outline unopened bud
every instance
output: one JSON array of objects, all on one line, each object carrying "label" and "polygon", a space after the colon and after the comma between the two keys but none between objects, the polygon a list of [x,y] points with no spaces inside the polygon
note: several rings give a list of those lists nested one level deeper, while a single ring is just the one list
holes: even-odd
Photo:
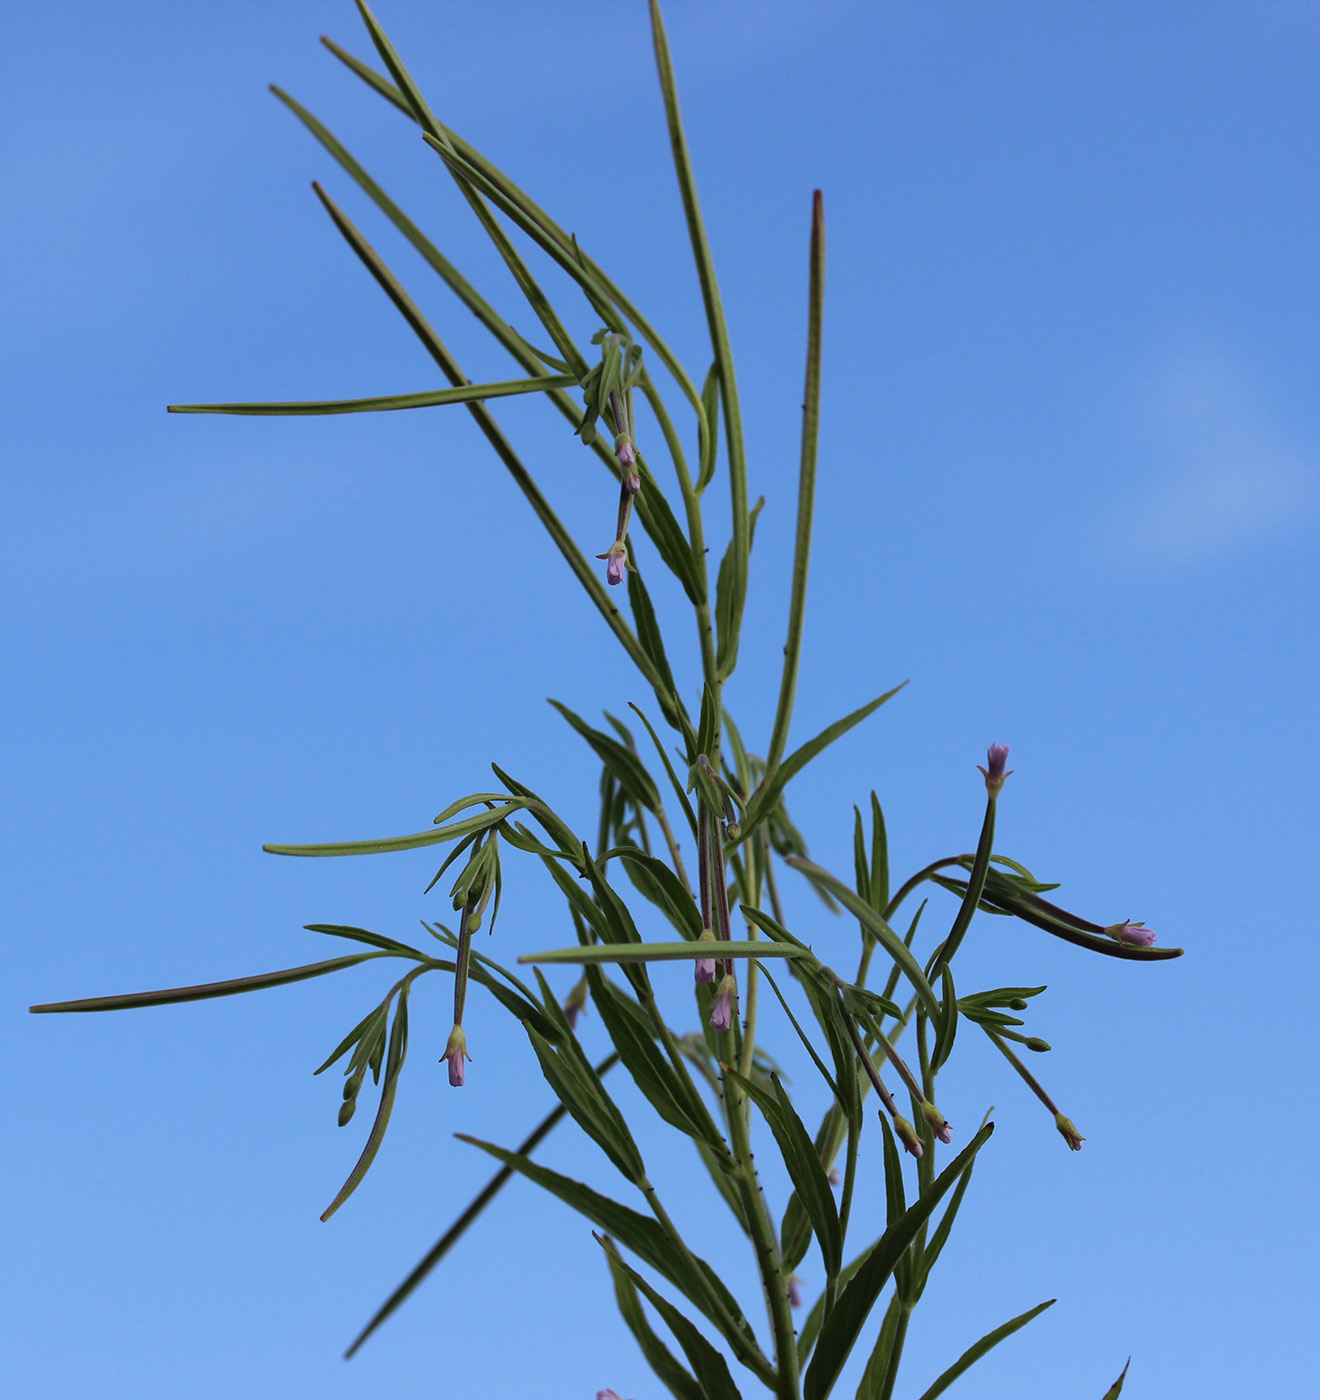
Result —
[{"label": "unopened bud", "polygon": [[991,797],[996,797],[1003,786],[1007,776],[1011,775],[1012,770],[1005,771],[1009,749],[1008,745],[990,744],[987,754],[988,768],[977,766],[984,776],[987,791]]},{"label": "unopened bud", "polygon": [[921,1158],[924,1150],[915,1128],[911,1122],[901,1115],[895,1115],[894,1120],[895,1131],[906,1150],[916,1158]]},{"label": "unopened bud", "polygon": [[1121,943],[1132,946],[1149,947],[1155,942],[1156,932],[1151,930],[1142,922],[1122,921],[1124,922],[1105,927],[1104,932]]},{"label": "unopened bud", "polygon": [[1049,1043],[1038,1037],[1030,1037],[1023,1042],[1027,1049],[1035,1052],[1042,1053],[1050,1051],[1052,1047]]},{"label": "unopened bud", "polygon": [[951,1127],[936,1106],[928,1101],[922,1101],[922,1111],[935,1136],[942,1142],[947,1144],[952,1142],[952,1132]]},{"label": "unopened bud", "polygon": [[338,1115],[338,1126],[342,1127],[347,1125],[355,1113],[356,1105],[356,1098],[348,1098],[341,1104]]},{"label": "unopened bud", "polygon": [[570,993],[563,1007],[570,1030],[574,1030],[578,1019],[585,1007],[588,993],[588,985],[585,976],[578,982]]},{"label": "unopened bud", "polygon": [[1071,1150],[1076,1151],[1080,1150],[1084,1139],[1071,1120],[1061,1113],[1056,1112],[1055,1117],[1056,1126]]},{"label": "unopened bud", "polygon": [[[716,959],[703,957],[696,960],[694,971],[694,980],[699,983],[710,983],[715,980],[716,972]],[[715,936],[711,928],[704,928],[700,936],[700,942],[711,942],[715,940]]]},{"label": "unopened bud", "polygon": [[443,1058],[448,1062],[448,1074],[449,1082],[452,1087],[462,1087],[465,1082],[465,1061],[470,1058],[467,1054],[467,1044],[464,1032],[460,1025],[455,1024],[451,1031]]},{"label": "unopened bud", "polygon": [[798,1308],[802,1307],[801,1281],[796,1274],[790,1276],[787,1282],[787,1294],[789,1303],[792,1308]]},{"label": "unopened bud", "polygon": [[1016,1011],[1026,1010],[1029,1004],[1025,999],[1019,998],[1015,998],[1007,1003],[1007,1008]]},{"label": "unopened bud", "polygon": [[837,1169],[831,1168],[827,1175],[828,1182],[832,1186],[838,1186],[840,1179],[840,1175]]}]

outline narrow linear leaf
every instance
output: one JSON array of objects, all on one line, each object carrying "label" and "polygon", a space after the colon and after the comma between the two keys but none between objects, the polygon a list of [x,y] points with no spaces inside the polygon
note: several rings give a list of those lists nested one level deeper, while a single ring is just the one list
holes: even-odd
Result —
[{"label": "narrow linear leaf", "polygon": [[655,1308],[682,1348],[697,1377],[704,1400],[742,1400],[723,1357],[706,1339],[694,1324],[638,1274],[620,1260],[618,1265],[626,1271],[630,1280]]},{"label": "narrow linear leaf", "polygon": [[826,870],[802,858],[791,856],[785,862],[810,877],[815,882],[822,885],[876,937],[913,987],[932,1019],[938,1022],[941,1014],[939,1002],[918,962],[904,941],[894,931],[880,913],[864,902],[843,882]]},{"label": "narrow linear leaf", "polygon": [[848,1286],[839,1295],[835,1307],[823,1325],[804,1383],[804,1400],[823,1400],[830,1392],[856,1342],[867,1316],[898,1262],[939,1201],[971,1163],[993,1131],[993,1124],[987,1124],[898,1220],[886,1230]]},{"label": "narrow linear leaf", "polygon": [[777,805],[786,786],[792,778],[835,741],[870,715],[907,685],[906,681],[829,726],[786,758],[753,796],[745,820],[741,823],[740,840],[745,840],[748,834],[767,818]]},{"label": "narrow linear leaf", "polygon": [[1130,1364],[1130,1357],[1124,1367],[1122,1372],[1115,1382],[1106,1393],[1102,1400],[1117,1400],[1121,1393]]},{"label": "narrow linear leaf", "polygon": [[566,948],[519,956],[519,964],[550,964],[561,963],[578,964],[623,963],[692,960],[710,956],[713,948],[722,957],[762,958],[766,957],[799,958],[805,956],[802,949],[792,944],[761,942],[720,941],[715,944],[690,942],[678,943],[648,943],[596,944],[586,947]]},{"label": "narrow linear leaf", "polygon": [[[1058,1300],[1050,1299],[1008,1321],[984,1336],[962,1354],[957,1361],[938,1377],[934,1383],[921,1395],[920,1400],[935,1400],[956,1380],[996,1346],[1052,1306]],[[1104,1400],[1117,1396],[1118,1390],[1111,1390]]]},{"label": "narrow linear leaf", "polygon": [[[375,1313],[345,1353],[345,1360],[350,1359],[368,1338],[412,1293],[470,1227],[515,1174],[513,1167],[503,1166],[492,1177],[483,1188]],[[520,1155],[530,1154],[566,1116],[567,1111],[561,1104],[551,1111],[516,1149]],[[611,1055],[596,1066],[596,1072],[602,1076],[617,1062],[617,1056]]]},{"label": "narrow linear leaf", "polygon": [[374,959],[393,955],[384,951],[351,955],[274,972],[207,984],[30,1006],[29,1011],[34,1014],[107,1011],[186,1002],[238,994],[288,984],[331,973]]},{"label": "narrow linear leaf", "polygon": [[356,927],[322,924],[303,926],[308,931],[344,938],[364,943],[401,955],[425,960],[426,956],[420,950],[389,937]]},{"label": "narrow linear leaf", "polygon": [[623,1318],[632,1333],[652,1370],[678,1400],[706,1400],[706,1392],[693,1376],[681,1365],[653,1330],[646,1318],[632,1273],[623,1262],[609,1236],[594,1236],[605,1250],[615,1290],[616,1303]]},{"label": "narrow linear leaf", "polygon": [[383,1141],[392,1112],[400,1073],[406,1056],[407,1044],[407,1004],[409,988],[406,982],[400,988],[387,1054],[384,1082],[376,1116],[360,1157],[346,1181],[319,1219],[326,1221],[339,1209],[358,1187],[370,1168]]},{"label": "narrow linear leaf", "polygon": [[497,824],[511,814],[528,806],[527,801],[515,800],[454,823],[410,835],[374,840],[303,845],[265,844],[262,849],[269,853],[292,856],[315,857],[374,854],[414,849],[457,839]]},{"label": "narrow linear leaf", "polygon": [[577,383],[572,375],[559,375],[478,385],[466,385],[450,389],[342,400],[169,405],[167,412],[183,414],[222,414],[244,416],[318,416],[353,413],[403,410],[472,402],[568,387]]}]

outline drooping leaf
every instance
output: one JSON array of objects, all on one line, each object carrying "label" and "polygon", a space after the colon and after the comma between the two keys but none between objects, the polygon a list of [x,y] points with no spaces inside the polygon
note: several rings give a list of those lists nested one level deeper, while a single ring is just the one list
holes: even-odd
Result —
[{"label": "drooping leaf", "polygon": [[293,856],[316,857],[373,854],[415,849],[457,839],[488,828],[527,806],[525,801],[511,800],[500,806],[447,825],[404,836],[375,840],[304,845],[265,844],[262,849],[269,853]]}]

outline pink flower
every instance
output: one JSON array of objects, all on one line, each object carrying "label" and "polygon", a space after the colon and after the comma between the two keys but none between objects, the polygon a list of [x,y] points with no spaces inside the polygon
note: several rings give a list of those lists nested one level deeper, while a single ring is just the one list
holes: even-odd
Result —
[{"label": "pink flower", "polygon": [[894,1120],[895,1131],[906,1150],[916,1158],[922,1157],[924,1150],[923,1146],[912,1123],[901,1115],[895,1115]]},{"label": "pink flower", "polygon": [[791,1275],[787,1282],[787,1293],[791,1308],[798,1308],[802,1307],[801,1280],[795,1275]]},{"label": "pink flower", "polygon": [[946,1144],[951,1143],[953,1137],[951,1127],[937,1107],[932,1103],[925,1100],[922,1104],[922,1111],[934,1134],[940,1141]]},{"label": "pink flower", "polygon": [[624,581],[628,565],[627,547],[622,540],[617,540],[607,552],[595,557],[607,561],[606,576],[608,584],[617,585]]},{"label": "pink flower", "polygon": [[602,1389],[597,1392],[596,1400],[620,1400],[620,1397],[611,1389]]},{"label": "pink flower", "polygon": [[449,1082],[452,1087],[462,1087],[465,1083],[465,1060],[470,1058],[467,1054],[466,1038],[461,1026],[455,1024],[450,1034],[443,1059],[448,1061],[448,1074]]},{"label": "pink flower", "polygon": [[[694,980],[698,983],[709,983],[714,982],[716,974],[716,959],[712,957],[704,957],[696,960],[694,971]],[[708,928],[703,930],[700,941],[709,942],[714,940],[714,935],[712,930]]]},{"label": "pink flower", "polygon": [[1122,923],[1110,926],[1105,931],[1120,942],[1131,946],[1150,947],[1155,941],[1157,934],[1142,922],[1125,921]]},{"label": "pink flower", "polygon": [[735,978],[730,974],[726,974],[720,983],[710,1017],[709,1026],[718,1031],[726,1031],[731,1028],[734,1010],[737,1002],[737,987]]},{"label": "pink flower", "polygon": [[984,776],[988,793],[996,797],[1012,770],[1005,771],[1009,749],[1007,745],[991,743],[987,753],[988,768],[977,766]]},{"label": "pink flower", "polygon": [[1076,1151],[1081,1150],[1082,1143],[1086,1140],[1079,1133],[1074,1123],[1060,1112],[1056,1112],[1055,1117],[1056,1126],[1071,1150]]}]

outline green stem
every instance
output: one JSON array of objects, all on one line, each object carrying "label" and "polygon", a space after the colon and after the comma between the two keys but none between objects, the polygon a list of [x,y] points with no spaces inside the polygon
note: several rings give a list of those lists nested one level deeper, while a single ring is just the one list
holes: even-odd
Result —
[{"label": "green stem", "polygon": [[773,775],[784,755],[794,703],[800,658],[812,533],[820,412],[821,353],[825,258],[825,235],[822,195],[818,189],[814,195],[811,239],[808,338],[800,461],[796,538],[787,635],[778,705],[766,762],[766,780]]},{"label": "green stem", "polygon": [[[776,1373],[772,1389],[779,1400],[799,1400],[798,1363],[795,1330],[788,1295],[788,1286],[765,1201],[757,1181],[745,1114],[745,1097],[737,1082],[722,1074],[722,1086],[731,1147],[738,1169],[736,1178],[761,1277],[770,1322],[775,1342]],[[735,1058],[734,1034],[731,1030],[721,1033],[722,1057],[729,1063]]]},{"label": "green stem", "polygon": [[650,11],[654,47],[674,162],[718,373],[729,463],[731,511],[733,581],[728,635],[721,638],[720,670],[725,677],[731,673],[736,660],[738,638],[746,592],[750,542],[745,453],[739,399],[728,332],[682,122],[670,54],[658,0],[651,0]]}]

